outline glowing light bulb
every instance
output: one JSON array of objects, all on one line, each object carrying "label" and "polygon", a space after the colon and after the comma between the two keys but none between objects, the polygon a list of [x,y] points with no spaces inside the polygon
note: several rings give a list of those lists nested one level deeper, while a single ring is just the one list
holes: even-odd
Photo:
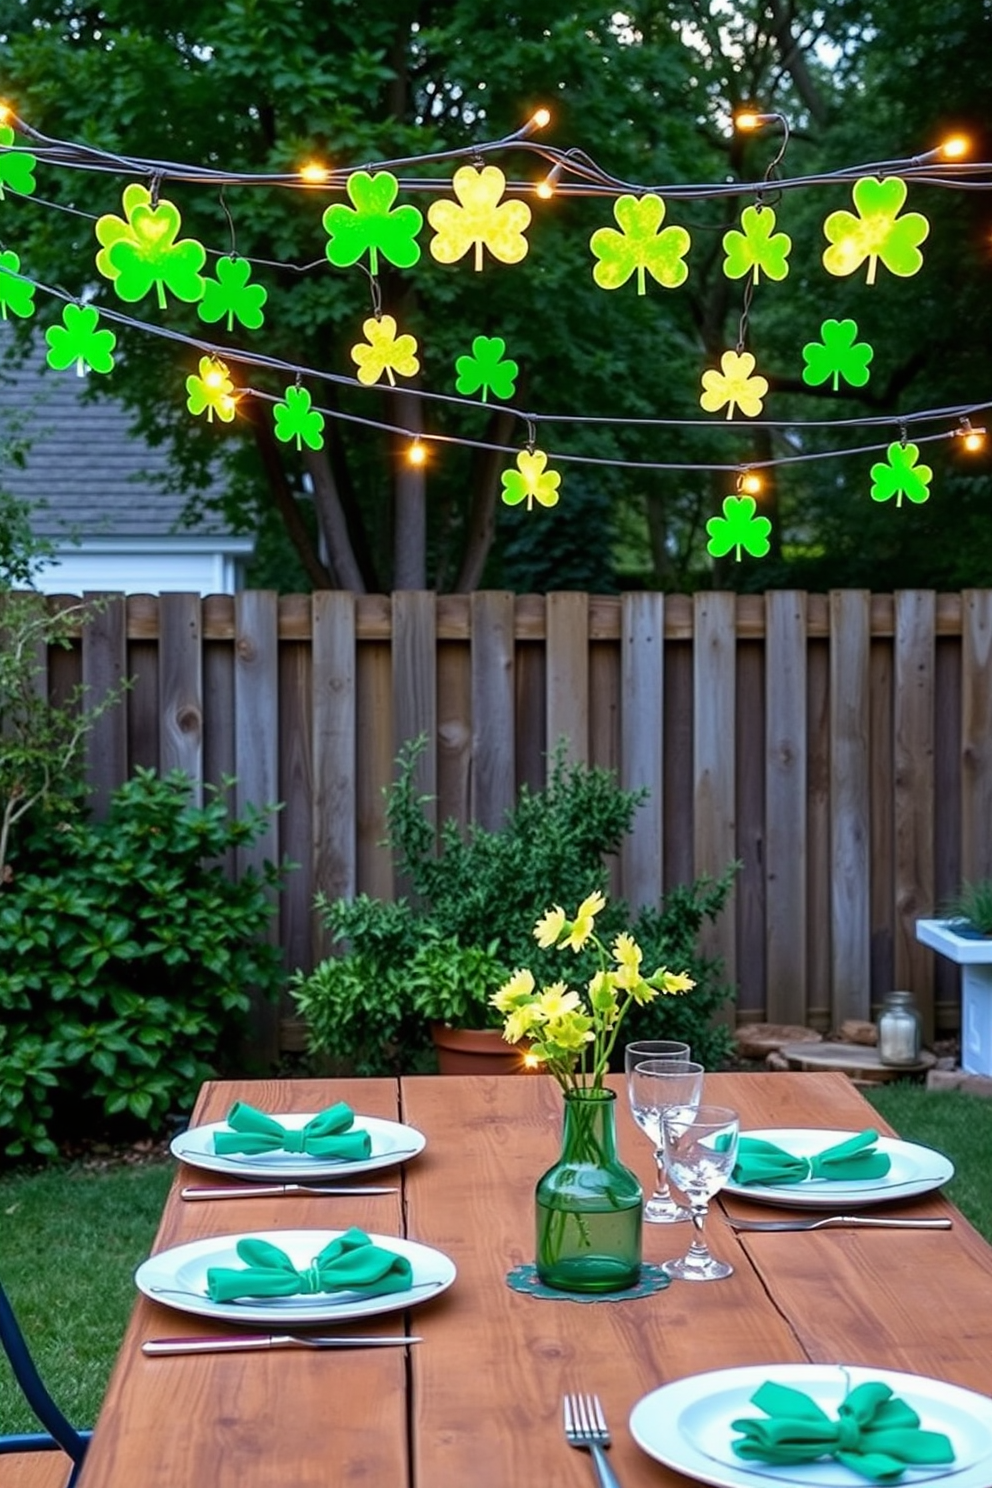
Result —
[{"label": "glowing light bulb", "polygon": [[215,367],[208,371],[204,379],[205,384],[209,387],[220,387],[224,380],[224,375],[220,369]]},{"label": "glowing light bulb", "polygon": [[761,477],[754,472],[747,472],[741,476],[739,483],[739,489],[743,492],[752,495],[756,495],[760,493],[763,487],[763,483]]},{"label": "glowing light bulb", "polygon": [[300,178],[309,184],[321,184],[329,179],[330,171],[318,162],[308,162],[300,168],[299,173]]},{"label": "glowing light bulb", "polygon": [[955,135],[942,142],[939,148],[945,159],[961,159],[970,151],[970,141],[964,135]]},{"label": "glowing light bulb", "polygon": [[7,124],[13,116],[13,111],[9,106],[4,103],[0,102],[0,125]]},{"label": "glowing light bulb", "polygon": [[544,180],[535,187],[535,194],[542,199],[547,200],[552,198],[556,191],[563,167],[562,162],[558,162],[552,168]]},{"label": "glowing light bulb", "polygon": [[977,452],[983,448],[985,444],[985,436],[983,432],[975,430],[971,430],[963,435],[962,440],[965,450],[971,453]]},{"label": "glowing light bulb", "polygon": [[549,109],[545,107],[541,107],[533,114],[531,122],[534,127],[540,129],[546,128],[551,119],[551,114]]},{"label": "glowing light bulb", "polygon": [[533,1071],[540,1067],[540,1062],[533,1053],[527,1053],[523,1058],[523,1064],[525,1069]]},{"label": "glowing light bulb", "polygon": [[407,458],[410,464],[417,467],[422,467],[426,462],[426,451],[419,439],[415,439],[411,445],[407,453]]},{"label": "glowing light bulb", "polygon": [[748,131],[756,129],[759,125],[759,118],[756,114],[745,112],[735,116],[734,123],[737,130]]}]

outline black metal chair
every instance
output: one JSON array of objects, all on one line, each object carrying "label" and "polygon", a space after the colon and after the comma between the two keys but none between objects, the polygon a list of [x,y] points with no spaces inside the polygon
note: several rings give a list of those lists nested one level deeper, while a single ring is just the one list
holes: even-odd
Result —
[{"label": "black metal chair", "polygon": [[38,1433],[0,1434],[0,1457],[15,1453],[61,1451],[70,1459],[71,1467],[65,1488],[73,1488],[84,1458],[91,1432],[78,1430],[69,1423],[51,1397],[38,1372],[6,1293],[0,1284],[0,1342],[13,1370],[14,1377],[28,1403],[44,1430]]}]

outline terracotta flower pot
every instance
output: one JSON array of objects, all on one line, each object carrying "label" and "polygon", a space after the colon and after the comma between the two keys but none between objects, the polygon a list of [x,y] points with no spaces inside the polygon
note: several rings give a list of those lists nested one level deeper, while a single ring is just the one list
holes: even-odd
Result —
[{"label": "terracotta flower pot", "polygon": [[497,1029],[459,1029],[435,1021],[430,1027],[436,1048],[440,1073],[446,1074],[512,1075],[526,1072],[523,1059],[527,1048],[522,1045],[511,1046],[503,1040],[501,1031]]}]

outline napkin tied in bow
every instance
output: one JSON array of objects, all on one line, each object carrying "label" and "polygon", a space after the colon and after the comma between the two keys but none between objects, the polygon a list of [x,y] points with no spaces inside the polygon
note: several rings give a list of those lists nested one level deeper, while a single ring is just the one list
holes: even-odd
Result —
[{"label": "napkin tied in bow", "polygon": [[876,1179],[888,1173],[891,1163],[889,1155],[876,1149],[879,1133],[872,1129],[868,1129],[808,1157],[794,1154],[763,1139],[740,1136],[737,1159],[732,1175],[734,1183],[772,1185],[798,1183],[811,1178],[839,1181],[852,1181]]},{"label": "napkin tied in bow", "polygon": [[866,1382],[852,1389],[839,1406],[837,1418],[832,1418],[804,1392],[773,1382],[764,1382],[751,1398],[751,1402],[766,1413],[766,1419],[741,1418],[732,1422],[732,1429],[744,1434],[730,1445],[740,1459],[783,1465],[806,1463],[832,1456],[855,1473],[881,1484],[897,1482],[908,1467],[951,1463],[955,1457],[949,1438],[943,1433],[921,1429],[919,1415],[881,1382]]},{"label": "napkin tied in bow", "polygon": [[227,1124],[232,1130],[214,1132],[214,1152],[221,1155],[236,1153],[253,1155],[279,1151],[302,1154],[317,1158],[359,1161],[371,1155],[371,1138],[366,1130],[352,1130],[355,1114],[345,1102],[339,1102],[312,1117],[301,1129],[289,1129],[273,1117],[244,1102],[237,1101],[227,1114]]},{"label": "napkin tied in bow", "polygon": [[208,1297],[221,1304],[241,1297],[258,1298],[313,1295],[348,1290],[369,1297],[407,1290],[412,1281],[412,1266],[407,1258],[373,1243],[365,1232],[353,1227],[326,1245],[307,1267],[298,1269],[284,1250],[260,1237],[245,1237],[237,1242],[237,1256],[246,1263],[244,1268],[209,1267],[206,1274]]}]

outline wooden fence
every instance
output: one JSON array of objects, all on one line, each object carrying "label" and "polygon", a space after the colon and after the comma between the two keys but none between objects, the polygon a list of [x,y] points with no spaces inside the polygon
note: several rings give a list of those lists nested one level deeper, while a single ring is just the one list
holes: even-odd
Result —
[{"label": "wooden fence", "polygon": [[[992,875],[992,589],[955,594],[867,592],[590,596],[585,593],[355,596],[351,594],[117,597],[85,628],[75,651],[50,654],[50,685],[56,693],[80,677],[96,697],[116,679],[134,678],[124,705],[103,715],[90,742],[88,769],[98,804],[135,766],[180,767],[200,781],[235,775],[237,802],[286,803],[252,857],[288,855],[302,866],[291,877],[275,930],[290,967],[308,966],[324,952],[312,895],[392,894],[392,868],[384,850],[383,792],[402,742],[426,733],[417,785],[436,799],[436,816],[496,826],[521,784],[543,785],[549,747],[564,736],[573,759],[615,768],[623,785],[651,790],[614,873],[614,889],[636,904],[656,900],[668,885],[741,861],[733,900],[709,939],[738,988],[737,1017],[837,1028],[845,1018],[871,1018],[886,990],[910,987],[921,1005],[929,1034],[959,1026],[957,970],[916,943],[914,926],[966,878]],[[262,1039],[279,1041],[274,1016]]]}]

